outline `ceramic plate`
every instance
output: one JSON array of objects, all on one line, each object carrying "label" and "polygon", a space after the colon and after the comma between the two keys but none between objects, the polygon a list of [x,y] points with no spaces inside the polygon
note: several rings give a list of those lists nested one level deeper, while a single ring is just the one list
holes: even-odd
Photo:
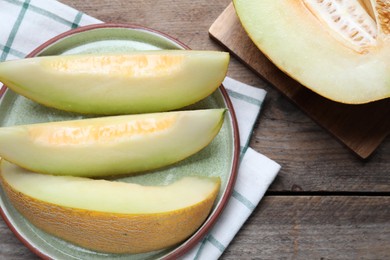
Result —
[{"label": "ceramic plate", "polygon": [[[142,254],[125,254],[115,255],[91,251],[74,245],[45,233],[31,224],[13,208],[3,191],[0,189],[0,198],[1,214],[10,228],[21,241],[36,254],[42,258],[65,259],[140,259],[173,258],[183,254],[193,247],[207,232],[218,218],[230,195],[235,180],[239,153],[238,132],[234,112],[227,94],[222,85],[218,90],[205,99],[189,107],[182,109],[229,108],[224,124],[219,134],[206,148],[187,159],[170,167],[155,171],[151,173],[118,179],[118,181],[138,183],[148,185],[163,185],[187,175],[220,176],[222,181],[221,191],[209,217],[203,225],[194,235],[178,246],[159,251]],[[127,25],[109,24],[99,24],[79,28],[60,35],[43,44],[28,56],[61,55],[83,53],[121,52],[135,50],[182,49],[189,49],[185,45],[163,33],[143,27]],[[5,126],[84,118],[80,115],[57,110],[45,107],[16,94],[10,90],[3,88],[0,92],[0,126]]]}]

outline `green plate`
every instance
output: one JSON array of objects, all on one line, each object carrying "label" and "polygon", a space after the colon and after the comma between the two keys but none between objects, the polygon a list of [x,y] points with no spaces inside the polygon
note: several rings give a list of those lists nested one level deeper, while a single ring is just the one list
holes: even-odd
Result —
[{"label": "green plate", "polygon": [[[92,251],[82,248],[48,234],[35,227],[27,220],[12,206],[4,192],[0,189],[0,212],[3,218],[15,235],[29,248],[36,254],[42,258],[65,259],[140,259],[175,258],[183,254],[193,247],[208,231],[217,220],[230,195],[236,176],[239,152],[238,131],[233,109],[226,91],[222,86],[210,96],[199,102],[183,109],[228,108],[224,124],[219,134],[206,148],[187,159],[170,167],[155,171],[151,173],[117,179],[117,181],[138,183],[148,185],[162,185],[167,184],[187,175],[218,176],[222,179],[221,191],[210,215],[203,225],[194,235],[178,246],[158,251],[141,254],[109,254]],[[114,24],[99,24],[79,28],[60,35],[48,41],[31,53],[28,57],[39,56],[75,54],[82,53],[122,52],[133,50],[182,49],[189,49],[185,45],[169,36],[154,30],[138,26]],[[85,116],[45,107],[21,96],[4,87],[0,92],[0,126],[5,126],[84,118]]]}]

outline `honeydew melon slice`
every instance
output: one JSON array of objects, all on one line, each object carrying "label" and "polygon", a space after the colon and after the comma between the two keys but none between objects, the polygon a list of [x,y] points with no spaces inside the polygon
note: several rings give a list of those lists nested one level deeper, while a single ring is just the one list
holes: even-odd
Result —
[{"label": "honeydew melon slice", "polygon": [[390,1],[384,0],[234,0],[234,5],[238,16],[247,33],[254,43],[277,67],[308,88],[329,99],[343,103],[356,104],[366,103],[390,97]]},{"label": "honeydew melon slice", "polygon": [[4,62],[0,63],[0,81],[16,92],[26,97],[44,105],[67,111],[89,114],[97,114],[108,115],[167,111],[180,108],[194,103],[206,97],[215,91],[221,84],[227,72],[229,60],[229,54],[225,52],[211,51],[177,50],[162,50],[160,51],[137,51],[120,54],[86,54],[38,57]]},{"label": "honeydew melon slice", "polygon": [[169,185],[163,186],[144,186],[137,184],[126,183],[69,176],[55,176],[31,172],[6,161],[2,159],[0,181],[7,196],[18,211],[35,226],[53,235],[83,247],[97,251],[113,253],[138,253],[157,250],[174,245],[186,239],[198,229],[207,217],[212,207],[220,188],[220,179],[216,177],[185,177]]},{"label": "honeydew melon slice", "polygon": [[59,175],[73,175],[93,177],[122,174],[129,174],[154,169],[172,164],[184,159],[200,150],[209,144],[218,133],[224,121],[225,109],[206,109],[204,110],[195,110],[106,117],[16,126],[0,128],[0,157],[28,169],[38,172]]}]

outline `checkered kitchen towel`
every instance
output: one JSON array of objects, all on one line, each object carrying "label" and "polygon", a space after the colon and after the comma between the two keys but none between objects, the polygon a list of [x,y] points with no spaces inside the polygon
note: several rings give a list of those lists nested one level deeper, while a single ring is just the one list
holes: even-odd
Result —
[{"label": "checkered kitchen towel", "polygon": [[[233,103],[237,115],[240,133],[241,149],[241,162],[235,187],[232,196],[219,220],[206,237],[182,258],[186,259],[215,259],[219,258],[240,228],[253,211],[276,176],[280,168],[278,164],[268,158],[248,147],[254,124],[259,114],[266,92],[261,89],[246,85],[227,77],[224,83]],[[23,58],[40,44],[59,34],[75,27],[102,22],[59,2],[51,0],[0,0],[0,61]]]}]

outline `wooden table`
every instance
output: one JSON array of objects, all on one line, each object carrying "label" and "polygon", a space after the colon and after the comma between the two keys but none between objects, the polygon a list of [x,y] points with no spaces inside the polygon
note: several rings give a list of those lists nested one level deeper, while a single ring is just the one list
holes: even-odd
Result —
[{"label": "wooden table", "polygon": [[[282,169],[264,198],[223,255],[221,259],[390,259],[390,137],[386,139],[369,159],[363,161],[353,154],[303,113],[273,87],[263,81],[237,60],[232,57],[228,75],[243,82],[260,87],[268,91],[263,111],[257,123],[251,143],[251,147],[281,164]],[[193,49],[210,50],[222,50],[224,49],[208,37],[208,29],[219,15],[229,4],[230,0],[183,0],[179,1],[167,0],[134,0],[130,1],[118,0],[63,0],[63,2],[90,15],[107,22],[129,23],[142,25],[162,31],[185,43]],[[34,259],[33,254],[18,241],[0,219],[0,259]]]}]

